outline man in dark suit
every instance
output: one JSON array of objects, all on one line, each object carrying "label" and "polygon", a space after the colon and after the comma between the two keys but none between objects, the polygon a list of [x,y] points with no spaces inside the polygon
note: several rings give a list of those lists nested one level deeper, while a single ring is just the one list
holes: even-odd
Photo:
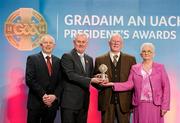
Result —
[{"label": "man in dark suit", "polygon": [[85,48],[86,50],[88,43],[88,39],[85,33],[78,33],[80,34],[76,34],[76,35],[73,42],[74,44],[74,48],[70,53],[66,53],[62,56],[61,63],[63,71],[63,87],[61,105],[61,115],[62,123],[86,123],[87,121],[87,115],[89,103],[89,97],[90,93],[89,92],[89,88],[91,83],[98,83],[102,82],[102,79],[98,78],[90,78],[93,74],[93,59],[85,53]]},{"label": "man in dark suit", "polygon": [[[95,74],[96,74],[100,73],[99,68],[100,64],[105,64],[108,68],[107,72],[106,73],[110,82],[112,82],[127,81],[131,66],[136,63],[135,57],[132,56],[121,52],[121,50],[123,46],[123,41],[122,37],[118,34],[113,34],[109,41],[110,51],[107,53],[103,55],[96,58],[95,63]],[[101,87],[101,88],[98,94],[98,108],[101,112],[102,119],[102,123],[129,123],[130,121],[130,117],[131,99],[132,99],[131,95],[131,91],[118,92],[114,92],[111,87]]]},{"label": "man in dark suit", "polygon": [[53,123],[55,118],[58,107],[58,102],[60,95],[61,88],[60,83],[61,79],[60,66],[60,59],[53,55],[52,56],[52,52],[55,46],[55,41],[53,37],[47,34],[43,36],[42,36],[40,45],[42,49],[43,50],[39,53],[32,55],[28,56],[26,66],[26,83],[29,88],[29,91],[27,104],[28,112],[27,123]]}]

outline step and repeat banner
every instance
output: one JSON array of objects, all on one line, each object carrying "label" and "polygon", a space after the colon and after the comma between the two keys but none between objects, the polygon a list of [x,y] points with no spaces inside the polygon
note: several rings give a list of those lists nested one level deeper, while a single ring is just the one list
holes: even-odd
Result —
[{"label": "step and repeat banner", "polygon": [[[1,56],[0,65],[0,123],[26,123],[27,111],[26,107],[28,87],[25,84],[25,69],[26,59],[28,55],[36,53],[40,51],[39,44],[39,38],[41,34],[50,33],[56,40],[56,47],[54,51],[54,55],[61,57],[64,52],[67,52],[73,48],[73,44],[72,39],[75,33],[84,31],[89,37],[89,46],[86,52],[94,58],[109,51],[108,41],[111,34],[116,33],[121,34],[124,39],[124,45],[123,52],[131,54],[135,56],[138,62],[141,62],[139,46],[145,42],[152,42],[156,48],[156,55],[154,59],[157,62],[164,64],[169,75],[171,87],[171,108],[165,117],[165,123],[176,123],[180,122],[180,118],[178,116],[180,113],[180,102],[178,98],[180,97],[180,38],[180,13],[179,8],[180,4],[180,0],[153,0],[149,1],[143,0],[38,0],[7,0],[5,1],[1,0],[0,5],[0,58]],[[100,123],[101,121],[100,113],[97,109],[97,90],[91,86],[90,106],[88,116],[88,123]],[[55,122],[60,123],[60,113],[59,111]]]}]

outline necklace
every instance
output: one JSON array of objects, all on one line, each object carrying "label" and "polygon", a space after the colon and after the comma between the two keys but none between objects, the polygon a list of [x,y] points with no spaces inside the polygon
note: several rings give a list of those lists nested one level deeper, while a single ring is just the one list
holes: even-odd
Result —
[{"label": "necklace", "polygon": [[143,65],[143,70],[147,72],[152,68],[152,63],[148,64],[144,64],[143,62],[142,67]]}]

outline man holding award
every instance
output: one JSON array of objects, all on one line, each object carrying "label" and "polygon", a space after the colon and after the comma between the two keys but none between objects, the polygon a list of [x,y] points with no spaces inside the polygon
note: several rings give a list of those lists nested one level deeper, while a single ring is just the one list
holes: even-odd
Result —
[{"label": "man holding award", "polygon": [[[95,63],[95,74],[97,74],[101,73],[101,78],[106,79],[107,76],[109,80],[109,81],[114,82],[127,81],[130,72],[131,66],[135,64],[136,62],[135,57],[121,52],[121,50],[123,47],[123,41],[122,37],[118,34],[113,34],[110,39],[108,43],[109,43],[110,51],[107,53],[103,55],[96,58]],[[98,108],[101,112],[102,119],[102,123],[129,123],[130,121],[130,113],[131,105],[132,93],[131,91],[115,92],[113,91],[111,87],[100,87],[100,90],[98,94]]]},{"label": "man holding award", "polygon": [[74,48],[68,53],[63,54],[61,61],[62,69],[63,70],[62,75],[63,76],[62,81],[63,85],[61,102],[61,115],[62,123],[87,123],[87,118],[89,103],[89,98],[90,94],[89,89],[91,84],[98,84],[103,82],[103,78],[99,78],[93,77],[93,59],[89,55],[85,53],[85,51],[88,45],[88,38],[86,34],[84,33],[77,33],[74,38],[73,42],[74,44]]}]

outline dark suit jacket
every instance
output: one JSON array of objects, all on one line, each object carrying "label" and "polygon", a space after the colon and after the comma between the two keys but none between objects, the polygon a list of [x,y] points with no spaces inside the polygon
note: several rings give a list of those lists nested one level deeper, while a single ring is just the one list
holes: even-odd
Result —
[{"label": "dark suit jacket", "polygon": [[93,73],[93,59],[89,56],[86,53],[84,57],[85,59],[86,73],[84,70],[79,57],[74,48],[70,53],[66,53],[62,56],[61,63],[63,71],[63,85],[62,98],[61,107],[75,110],[84,108],[88,109],[89,101],[89,88],[91,77]]},{"label": "dark suit jacket", "polygon": [[[60,59],[53,55],[52,56],[52,69],[53,71],[51,76],[49,76],[48,71],[47,65],[42,53],[40,51],[40,53],[29,56],[28,55],[26,66],[26,83],[29,88],[28,100],[27,105],[28,109],[40,109],[45,108],[45,104],[43,103],[42,98],[45,93],[48,94],[55,94],[58,98],[59,100],[61,88],[60,82],[61,80],[60,63]],[[57,100],[51,108],[57,108]]]},{"label": "dark suit jacket", "polygon": [[[135,57],[131,56],[127,54],[125,54],[121,52],[121,56],[120,61],[121,59],[120,77],[120,81],[127,81],[130,71],[132,65],[136,63]],[[105,87],[100,89],[98,96],[98,109],[101,111],[105,111],[110,104],[112,95],[112,88],[110,87]],[[100,73],[98,69],[101,64],[105,64],[108,68],[108,71],[105,73],[108,75],[109,81],[112,81],[112,75],[113,77],[111,70],[111,61],[109,53],[107,53],[101,56],[96,58],[95,63],[95,67],[94,71],[95,74]],[[121,108],[123,112],[128,112],[130,110],[132,95],[131,91],[125,91],[123,92],[119,92],[119,101]]]}]

